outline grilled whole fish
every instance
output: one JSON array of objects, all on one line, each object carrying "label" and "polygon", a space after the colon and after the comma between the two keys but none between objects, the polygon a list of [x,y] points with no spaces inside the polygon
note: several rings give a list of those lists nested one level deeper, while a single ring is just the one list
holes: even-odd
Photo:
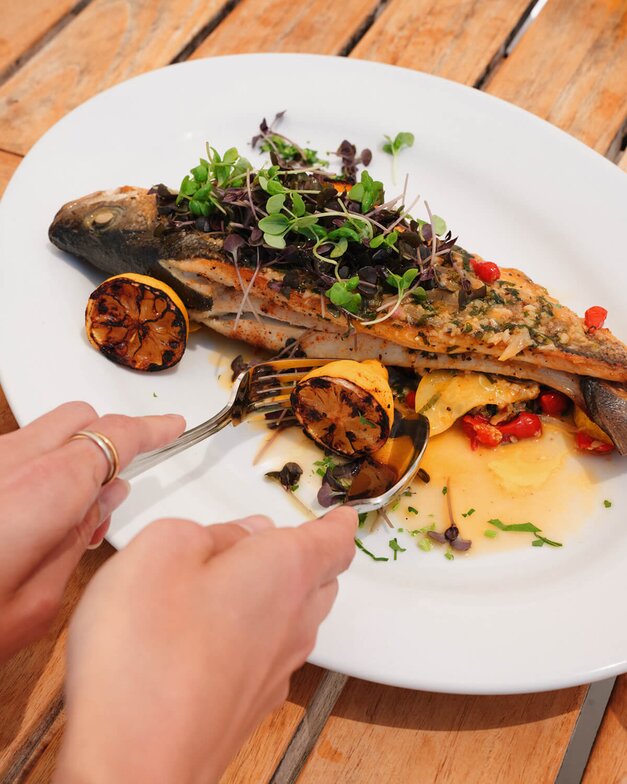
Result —
[{"label": "grilled whole fish", "polygon": [[285,271],[265,265],[237,264],[223,248],[224,235],[187,228],[172,232],[164,231],[165,219],[159,214],[155,195],[144,189],[126,186],[115,190],[96,192],[62,206],[48,230],[51,243],[112,275],[131,271],[151,275],[169,284],[181,296],[192,318],[219,332],[276,351],[283,349],[287,341],[295,340],[307,355],[362,358],[378,356],[386,363],[422,370],[431,368],[473,370],[538,381],[568,394],[611,437],[620,453],[627,454],[627,348],[605,328],[590,334],[579,317],[548,294],[544,289],[518,270],[501,268],[499,279],[486,285],[481,297],[462,303],[454,285],[448,286],[445,277],[436,290],[428,292],[425,302],[402,303],[387,320],[369,325],[330,305],[323,295],[305,287],[285,286]]}]

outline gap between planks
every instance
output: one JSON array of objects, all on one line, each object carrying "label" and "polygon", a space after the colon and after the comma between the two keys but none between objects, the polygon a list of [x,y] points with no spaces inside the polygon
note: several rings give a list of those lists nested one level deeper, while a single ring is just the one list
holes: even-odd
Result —
[{"label": "gap between planks", "polygon": [[87,7],[93,0],[80,0],[56,21],[41,37],[36,40],[20,54],[17,58],[0,72],[0,86],[6,81],[19,69],[41,50],[51,40],[65,27],[78,16],[79,13]]}]

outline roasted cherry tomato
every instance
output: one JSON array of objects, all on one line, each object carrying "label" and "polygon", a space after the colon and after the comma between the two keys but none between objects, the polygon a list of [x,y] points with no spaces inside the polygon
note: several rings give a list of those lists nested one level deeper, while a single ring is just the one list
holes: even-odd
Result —
[{"label": "roasted cherry tomato", "polygon": [[591,335],[597,330],[603,327],[606,317],[607,319],[608,312],[605,308],[598,306],[594,306],[586,310],[584,318],[585,325]]},{"label": "roasted cherry tomato", "polygon": [[494,262],[481,262],[471,258],[471,264],[475,273],[479,279],[485,283],[492,283],[499,279],[500,275],[500,269]]},{"label": "roasted cherry tomato", "polygon": [[416,394],[415,390],[411,390],[406,394],[405,401],[406,405],[412,409],[415,409]]},{"label": "roasted cherry tomato", "polygon": [[613,451],[614,447],[613,445],[595,439],[583,431],[578,431],[576,434],[575,439],[577,447],[581,450],[597,454],[604,454]]},{"label": "roasted cherry tomato", "polygon": [[549,416],[558,417],[562,416],[568,409],[570,402],[568,398],[564,394],[554,391],[548,391],[543,393],[539,396],[539,400],[541,409],[544,414]]},{"label": "roasted cherry tomato", "polygon": [[537,415],[529,412],[523,412],[506,424],[499,425],[498,428],[504,438],[508,439],[512,437],[519,439],[531,438],[542,435],[542,425],[541,421]]},{"label": "roasted cherry tomato", "polygon": [[503,435],[498,427],[492,426],[485,417],[467,415],[462,418],[462,428],[467,436],[470,438],[471,446],[473,450],[479,445],[491,447],[495,447],[499,445],[503,439]]}]

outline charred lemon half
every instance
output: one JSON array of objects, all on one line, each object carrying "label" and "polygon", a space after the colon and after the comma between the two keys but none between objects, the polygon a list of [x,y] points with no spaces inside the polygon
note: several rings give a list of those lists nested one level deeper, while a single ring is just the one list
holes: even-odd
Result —
[{"label": "charred lemon half", "polygon": [[340,455],[354,457],[372,453],[381,448],[389,436],[394,415],[393,398],[386,368],[376,360],[358,361],[342,360],[329,363],[308,373],[297,385],[291,394],[291,404],[295,415],[307,434],[318,444]]},{"label": "charred lemon half", "polygon": [[169,286],[151,277],[130,273],[112,277],[103,282],[90,296],[87,305],[85,319],[87,336],[91,344],[112,361],[130,368],[143,371],[159,371],[171,367],[179,362],[185,350],[189,327],[189,321],[186,309],[179,297]]}]

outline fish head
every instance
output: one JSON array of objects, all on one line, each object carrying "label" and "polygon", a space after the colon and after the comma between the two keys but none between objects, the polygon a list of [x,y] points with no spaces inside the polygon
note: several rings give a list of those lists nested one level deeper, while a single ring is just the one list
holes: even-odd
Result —
[{"label": "fish head", "polygon": [[95,192],[66,204],[58,211],[49,229],[49,239],[57,247],[89,262],[104,271],[116,274],[129,271],[147,272],[154,266],[157,253],[157,239],[154,234],[158,219],[155,197],[142,188],[125,186],[115,189]]}]

